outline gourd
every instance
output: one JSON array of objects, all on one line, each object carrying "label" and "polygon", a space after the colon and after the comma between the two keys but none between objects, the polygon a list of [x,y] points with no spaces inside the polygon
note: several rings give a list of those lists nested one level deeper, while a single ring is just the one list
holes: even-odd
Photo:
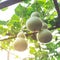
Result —
[{"label": "gourd", "polygon": [[39,12],[36,11],[32,13],[31,16],[32,17],[40,17],[40,16]]},{"label": "gourd", "polygon": [[36,36],[37,36],[37,40],[41,42],[42,43],[47,43],[51,41],[52,39],[52,35],[50,31],[46,29],[42,29],[44,30],[38,32]]},{"label": "gourd", "polygon": [[26,26],[28,30],[33,31],[37,31],[41,30],[42,24],[42,22],[39,17],[30,17],[26,22]]},{"label": "gourd", "polygon": [[17,35],[17,36],[14,42],[14,49],[18,51],[22,51],[26,50],[28,45],[27,42],[26,38],[23,32],[19,32]]}]

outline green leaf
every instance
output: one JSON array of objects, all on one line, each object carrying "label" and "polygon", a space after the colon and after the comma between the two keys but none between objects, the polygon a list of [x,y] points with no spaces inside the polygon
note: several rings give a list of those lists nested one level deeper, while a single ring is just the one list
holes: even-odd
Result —
[{"label": "green leaf", "polygon": [[16,14],[21,17],[24,17],[26,12],[24,11],[27,9],[20,4],[16,7],[15,12]]},{"label": "green leaf", "polygon": [[36,52],[36,51],[34,47],[30,47],[30,52],[31,54],[35,54]]},{"label": "green leaf", "polygon": [[8,22],[7,24],[8,26],[12,26],[15,22],[20,22],[20,19],[15,13]]},{"label": "green leaf", "polygon": [[7,21],[2,21],[1,19],[0,24],[1,25],[7,25]]},{"label": "green leaf", "polygon": [[14,20],[12,21],[16,20],[16,22],[19,22],[20,19],[19,16],[18,17],[15,13],[11,18],[11,20]]},{"label": "green leaf", "polygon": [[47,48],[50,52],[52,52],[57,48],[56,43],[55,45],[52,41],[51,43],[46,44]]},{"label": "green leaf", "polygon": [[33,9],[33,11],[37,11],[40,12],[41,10],[41,6],[44,4],[40,2],[42,1],[35,1],[31,6]]},{"label": "green leaf", "polygon": [[20,57],[18,55],[14,55],[16,56],[14,57],[18,59]]},{"label": "green leaf", "polygon": [[60,41],[56,44],[58,48],[59,46],[60,48]]},{"label": "green leaf", "polygon": [[11,31],[15,33],[13,34],[16,34],[20,31],[21,27],[21,26],[19,22],[15,22],[11,28]]},{"label": "green leaf", "polygon": [[51,57],[51,60],[55,60],[55,58],[53,57]]},{"label": "green leaf", "polygon": [[59,55],[55,58],[57,58],[57,60],[60,60],[60,55]]},{"label": "green leaf", "polygon": [[30,17],[31,14],[34,10],[32,6],[28,6],[30,7],[27,7],[26,12],[26,17]]},{"label": "green leaf", "polygon": [[0,25],[0,34],[2,34],[2,35],[6,33],[8,29],[3,27],[3,25]]},{"label": "green leaf", "polygon": [[7,41],[3,41],[1,44],[3,48],[4,49],[8,49],[9,43]]},{"label": "green leaf", "polygon": [[9,8],[7,7],[5,8],[0,9],[3,11],[5,11]]},{"label": "green leaf", "polygon": [[22,0],[26,3],[28,3],[32,0]]}]

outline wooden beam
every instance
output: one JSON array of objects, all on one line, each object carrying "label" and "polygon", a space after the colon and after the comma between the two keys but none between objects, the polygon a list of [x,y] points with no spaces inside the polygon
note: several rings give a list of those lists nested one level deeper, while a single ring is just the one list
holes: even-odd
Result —
[{"label": "wooden beam", "polygon": [[5,1],[1,3],[0,4],[0,9],[10,6],[19,2],[21,2],[21,0],[8,0],[6,1]]},{"label": "wooden beam", "polygon": [[57,0],[53,0],[55,7],[56,10],[59,18],[60,18],[60,11],[59,6]]}]

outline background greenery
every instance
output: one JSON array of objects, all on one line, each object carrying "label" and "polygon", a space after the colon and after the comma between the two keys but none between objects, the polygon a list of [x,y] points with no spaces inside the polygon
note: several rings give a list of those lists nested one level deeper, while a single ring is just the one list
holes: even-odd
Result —
[{"label": "background greenery", "polygon": [[[19,4],[15,9],[15,13],[11,18],[11,19],[7,21],[2,21],[1,19],[0,24],[0,33],[3,37],[4,36],[8,35],[9,37],[8,38],[0,39],[1,40],[0,43],[0,49],[2,50],[3,49],[8,50],[8,49],[12,50],[13,49],[14,50],[13,46],[10,44],[14,44],[13,43],[16,37],[17,33],[19,33],[19,31],[22,31],[26,33],[28,37],[27,38],[29,42],[29,44],[32,44],[33,42],[34,46],[30,46],[29,48],[30,54],[34,55],[36,57],[32,58],[27,58],[25,59],[32,60],[57,60],[55,59],[60,60],[60,52],[57,52],[56,49],[60,47],[60,40],[59,42],[60,38],[60,35],[57,36],[57,34],[59,34],[60,34],[60,23],[59,25],[60,22],[58,13],[55,7],[55,5],[53,1],[54,0],[34,0],[33,4],[32,2],[31,4],[30,0],[26,0],[24,1],[23,1],[20,3]],[[40,14],[40,19],[47,23],[48,27],[51,32],[52,33],[57,30],[59,32],[56,34],[52,36],[54,37],[53,38],[52,41],[46,44],[37,42],[36,38],[35,40],[34,37],[35,39],[34,35],[32,36],[31,37],[32,33],[30,35],[30,31],[27,30],[25,26],[25,24],[27,20],[30,16],[32,12],[35,12],[33,11],[38,11]],[[60,7],[60,0],[58,0],[58,4]],[[5,8],[1,10],[5,11],[7,9]],[[23,6],[22,4],[23,3],[27,6]]]}]

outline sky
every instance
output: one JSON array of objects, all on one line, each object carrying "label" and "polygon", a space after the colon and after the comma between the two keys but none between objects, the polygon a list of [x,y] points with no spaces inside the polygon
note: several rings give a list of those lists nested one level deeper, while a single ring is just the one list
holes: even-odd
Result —
[{"label": "sky", "polygon": [[15,12],[14,11],[14,10],[18,4],[19,3],[15,4],[11,6],[10,5],[6,11],[2,11],[0,8],[0,20],[2,20],[6,21],[10,19]]}]

